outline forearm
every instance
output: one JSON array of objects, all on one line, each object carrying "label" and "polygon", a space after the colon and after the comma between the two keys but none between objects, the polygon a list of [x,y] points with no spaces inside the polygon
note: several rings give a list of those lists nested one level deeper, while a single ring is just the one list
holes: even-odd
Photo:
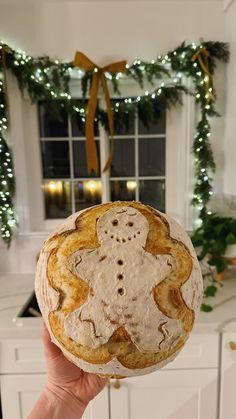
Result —
[{"label": "forearm", "polygon": [[78,419],[82,418],[85,408],[83,404],[78,402],[72,395],[63,391],[45,388],[30,414],[27,419]]}]

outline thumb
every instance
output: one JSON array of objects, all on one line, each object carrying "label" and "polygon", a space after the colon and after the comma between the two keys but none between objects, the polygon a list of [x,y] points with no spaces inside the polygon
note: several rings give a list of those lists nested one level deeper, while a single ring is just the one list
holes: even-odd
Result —
[{"label": "thumb", "polygon": [[47,360],[51,360],[61,355],[62,355],[62,353],[60,349],[51,341],[51,338],[47,328],[45,324],[44,324],[42,332],[44,347],[44,352],[47,359]]}]

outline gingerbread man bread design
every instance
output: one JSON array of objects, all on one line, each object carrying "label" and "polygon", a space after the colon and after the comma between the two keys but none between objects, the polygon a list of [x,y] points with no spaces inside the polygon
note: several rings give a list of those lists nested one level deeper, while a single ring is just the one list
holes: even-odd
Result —
[{"label": "gingerbread man bread design", "polygon": [[[97,224],[98,239],[101,246],[97,249],[86,249],[75,252],[71,257],[70,261],[73,273],[87,282],[90,288],[90,295],[86,303],[82,307],[67,315],[65,322],[65,331],[73,340],[83,345],[96,348],[107,342],[113,334],[120,326],[124,327],[139,350],[145,352],[154,352],[167,347],[180,337],[182,329],[180,322],[169,318],[160,311],[154,300],[153,290],[155,286],[166,278],[171,271],[173,257],[164,255],[154,255],[144,250],[149,228],[146,218],[136,209],[125,206],[117,208],[113,208],[100,217]],[[153,322],[160,326],[154,330],[150,330],[149,324]]]},{"label": "gingerbread man bread design", "polygon": [[54,343],[60,347],[66,357],[84,370],[112,377],[125,377],[146,374],[160,368],[174,359],[188,338],[201,302],[202,294],[202,278],[196,255],[190,240],[182,228],[172,219],[150,207],[134,201],[116,202],[98,205],[72,215],[44,243],[37,266],[35,285],[36,294],[43,317]]}]

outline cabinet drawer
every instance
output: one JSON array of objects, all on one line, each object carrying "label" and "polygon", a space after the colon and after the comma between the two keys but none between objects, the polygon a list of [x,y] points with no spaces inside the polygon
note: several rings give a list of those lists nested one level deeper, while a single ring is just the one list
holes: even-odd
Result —
[{"label": "cabinet drawer", "polygon": [[[4,419],[26,419],[40,395],[46,382],[46,374],[20,374],[16,375],[2,375],[0,378],[1,389],[2,409]],[[90,402],[83,416],[83,419],[109,419],[109,404],[108,387],[106,386],[99,394],[97,397]]]},{"label": "cabinet drawer", "polygon": [[[39,339],[22,339],[20,340],[10,339],[1,341],[0,366],[0,374],[15,373],[30,373],[37,372],[39,373],[46,372],[42,341]],[[178,369],[201,368],[218,368],[219,346],[219,337],[217,333],[192,333],[185,346],[174,361],[168,364],[164,369]]]},{"label": "cabinet drawer", "polygon": [[202,368],[218,368],[219,350],[219,337],[218,333],[195,333],[197,332],[191,334],[186,344],[174,361],[168,364],[164,369],[179,369]]},{"label": "cabinet drawer", "polygon": [[42,341],[39,339],[10,339],[6,340],[2,340],[0,344],[1,351],[0,352],[0,374],[17,373],[23,373],[46,372],[46,367],[44,358]]}]

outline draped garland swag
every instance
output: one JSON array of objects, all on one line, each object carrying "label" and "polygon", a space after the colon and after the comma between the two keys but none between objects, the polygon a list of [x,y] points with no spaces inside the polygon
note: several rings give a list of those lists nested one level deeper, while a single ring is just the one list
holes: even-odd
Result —
[{"label": "draped garland swag", "polygon": [[[167,109],[182,103],[183,94],[193,95],[200,110],[198,122],[196,126],[192,149],[195,163],[195,182],[191,204],[199,209],[199,216],[202,221],[207,214],[207,203],[213,193],[212,186],[212,177],[215,167],[211,144],[211,118],[219,115],[215,109],[216,95],[214,84],[214,74],[218,60],[227,64],[229,57],[229,47],[227,43],[207,41],[198,45],[182,43],[179,47],[149,62],[138,59],[129,65],[124,61],[113,63],[102,68],[97,66],[81,52],[77,52],[72,62],[63,62],[51,59],[47,56],[33,57],[21,50],[15,49],[4,43],[0,42],[0,219],[1,237],[8,247],[19,224],[14,206],[15,181],[14,176],[12,153],[8,143],[7,135],[9,126],[9,109],[12,99],[8,96],[7,79],[8,70],[16,77],[19,87],[22,92],[26,90],[33,103],[41,100],[49,102],[51,111],[58,113],[62,107],[82,126],[85,122],[87,162],[89,172],[98,172],[98,158],[94,140],[94,120],[100,122],[108,132],[110,139],[110,156],[103,170],[107,170],[111,163],[114,150],[114,127],[128,127],[135,114],[148,127],[150,123],[158,119],[160,115],[160,102]],[[121,79],[127,77],[134,80],[143,91],[142,95],[121,97],[119,88]],[[72,76],[78,78],[81,85],[82,97],[79,102],[71,97],[69,85]],[[101,108],[97,99],[99,84],[102,85],[107,110]],[[187,78],[191,78],[193,87],[191,91],[184,83]],[[119,99],[115,100],[110,99],[109,86]],[[149,90],[145,90],[146,84],[150,86]]]}]

